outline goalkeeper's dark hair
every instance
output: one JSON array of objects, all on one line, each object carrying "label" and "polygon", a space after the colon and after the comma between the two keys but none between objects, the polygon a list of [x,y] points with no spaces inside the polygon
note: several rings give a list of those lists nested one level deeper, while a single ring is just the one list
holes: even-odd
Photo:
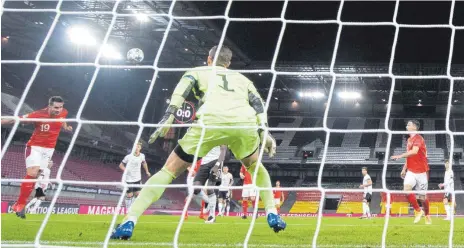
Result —
[{"label": "goalkeeper's dark hair", "polygon": [[419,121],[415,119],[412,119],[407,121],[410,122],[414,124],[416,127],[418,131],[420,128],[420,122]]},{"label": "goalkeeper's dark hair", "polygon": [[60,103],[64,103],[64,101],[62,97],[60,96],[53,96],[49,98],[49,106],[53,105],[54,102]]},{"label": "goalkeeper's dark hair", "polygon": [[[223,45],[220,50],[217,60],[216,65],[221,66],[228,66],[230,63],[233,55],[231,49],[228,47]],[[209,52],[209,56],[214,60],[215,56],[218,46],[214,46]]]}]

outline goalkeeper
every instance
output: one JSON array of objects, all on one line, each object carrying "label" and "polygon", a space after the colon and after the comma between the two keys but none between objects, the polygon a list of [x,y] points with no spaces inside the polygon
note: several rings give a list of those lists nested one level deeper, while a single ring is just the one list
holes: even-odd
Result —
[{"label": "goalkeeper", "polygon": [[[264,105],[262,99],[251,81],[241,74],[227,69],[231,63],[232,51],[228,48],[223,46],[218,55],[216,66],[212,66],[217,47],[216,45],[209,52],[207,67],[201,67],[201,71],[189,71],[184,74],[174,91],[168,108],[160,123],[162,125],[151,135],[149,143],[153,143],[157,138],[165,136],[174,120],[174,114],[192,91],[199,100],[198,122],[203,122],[206,126],[224,126],[224,129],[218,128],[211,129],[205,128],[202,144],[200,140],[202,132],[202,127],[190,127],[168,158],[163,168],[146,182],[147,185],[167,185],[180,175],[192,164],[198,146],[198,159],[206,155],[212,148],[222,145],[227,145],[237,159],[241,160],[251,174],[257,172],[256,186],[269,188],[273,187],[269,175],[262,163],[258,163],[259,149],[260,142],[264,147],[264,151],[273,157],[276,149],[276,142],[270,134],[264,139],[265,131],[258,126],[267,126],[267,115],[264,111]],[[116,239],[129,239],[140,216],[152,203],[160,198],[166,188],[160,187],[144,187],[131,207],[122,224],[117,226],[113,232],[111,238]],[[264,190],[260,192],[265,206],[269,226],[276,232],[285,229],[286,224],[277,213],[274,202],[272,190]],[[247,128],[240,128],[240,126],[247,126]],[[229,128],[235,126],[238,128]]]}]

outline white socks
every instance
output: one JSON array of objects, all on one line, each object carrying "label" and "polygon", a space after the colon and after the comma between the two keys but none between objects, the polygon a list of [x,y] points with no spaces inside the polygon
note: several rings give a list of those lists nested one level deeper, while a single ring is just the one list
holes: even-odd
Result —
[{"label": "white socks", "polygon": [[209,195],[208,200],[209,216],[215,217],[213,216],[215,216],[216,204],[216,194],[212,193],[214,194]]},{"label": "white socks", "polygon": [[131,200],[135,197],[127,197],[126,195],[125,202],[125,206],[127,211],[130,207],[133,201]]},{"label": "white socks", "polygon": [[444,208],[445,206],[446,216],[448,219],[451,218],[451,206],[449,204],[445,204]]},{"label": "white socks", "polygon": [[226,215],[229,216],[230,207],[229,203],[226,208]]},{"label": "white socks", "polygon": [[39,198],[33,198],[26,206],[25,208],[26,210],[30,208],[31,205],[35,203],[38,199]]},{"label": "white socks", "polygon": [[363,211],[363,215],[369,217],[371,216],[370,210],[369,206],[367,202],[363,202],[362,205]]},{"label": "white socks", "polygon": [[224,207],[222,202],[220,202],[219,204],[218,202],[219,214],[223,214]]},{"label": "white socks", "polygon": [[36,198],[37,200],[35,202],[33,209],[31,209],[32,214],[33,213],[36,213],[37,208],[39,207],[42,201],[42,200]]},{"label": "white socks", "polygon": [[[29,209],[29,213],[36,213],[37,208],[39,207],[42,201],[43,200],[41,200],[37,198],[33,198],[27,205],[25,208],[26,210]],[[31,204],[32,206],[34,203],[34,205],[31,209]]]},{"label": "white socks", "polygon": [[130,197],[127,197],[125,199],[125,203],[126,211],[128,212],[131,206],[135,201],[136,200],[136,196],[135,195],[129,198]]}]

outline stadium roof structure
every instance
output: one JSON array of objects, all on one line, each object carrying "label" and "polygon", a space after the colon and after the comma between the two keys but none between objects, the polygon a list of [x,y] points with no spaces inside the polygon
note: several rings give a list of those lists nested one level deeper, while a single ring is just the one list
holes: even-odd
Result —
[{"label": "stadium roof structure", "polygon": [[[213,23],[206,20],[197,21],[179,20],[174,20],[159,65],[163,67],[191,67],[203,65],[211,47],[215,45],[221,34],[221,29],[215,27]],[[123,16],[117,18],[113,27],[109,43],[119,43],[129,48],[138,47],[145,51],[145,56],[153,61],[169,21],[169,17],[159,16],[146,16],[146,21],[141,21],[135,16]],[[111,12],[116,1],[63,1],[60,11],[82,12],[82,15],[61,15],[59,23],[66,28],[75,25],[84,25],[95,30],[96,35],[102,38],[111,23],[113,15],[109,14],[93,14],[93,12]],[[24,42],[30,41],[36,44],[29,44],[35,47],[42,45],[36,39],[46,34],[55,15],[53,12],[24,13],[5,13],[2,22],[2,34],[11,38],[19,38]],[[138,13],[142,15],[159,14],[167,14],[171,2],[164,1],[123,1],[118,6],[117,13],[126,14]],[[4,7],[30,9],[48,9],[56,7],[57,1],[42,2],[28,1],[21,2],[13,1],[7,1]],[[198,12],[191,3],[179,1],[176,5],[175,12],[181,12],[185,15],[193,15]],[[228,43],[235,51],[235,62],[249,63],[249,58],[230,42]],[[34,29],[34,31],[18,30],[18,26],[22,29]],[[85,60],[82,56],[79,60]],[[45,56],[50,55],[45,52]]]},{"label": "stadium roof structure", "polygon": [[[337,24],[288,24],[284,36],[275,67],[277,71],[306,72],[329,72],[337,28]],[[368,27],[344,27],[333,72],[348,74],[364,74],[387,73],[394,31],[394,26],[372,26]],[[62,1],[61,11],[83,12],[78,15],[63,14],[41,58],[43,62],[94,62],[98,48],[72,48],[64,38],[67,28],[77,25],[91,27],[98,39],[102,39],[112,19],[112,14],[100,14],[112,10],[116,1]],[[224,18],[196,20],[174,20],[158,64],[160,68],[192,67],[204,65],[209,49],[218,42],[224,27]],[[408,32],[402,29],[397,46],[393,70],[396,75],[445,75],[449,48],[450,30],[443,29],[424,29]],[[232,67],[236,69],[269,69],[281,26],[281,22],[231,22],[227,30],[225,44],[231,47],[234,52]],[[33,59],[50,27],[55,16],[54,12],[19,13],[4,12],[2,18],[2,35],[9,37],[2,47],[2,59]],[[150,16],[144,21],[132,16],[119,16],[116,20],[108,42],[125,51],[133,47],[140,47],[145,52],[145,65],[152,65],[169,20],[167,16]],[[299,96],[300,92],[315,90],[324,92],[326,100],[332,81],[330,76],[295,74],[278,76],[272,96],[271,110],[284,110],[295,101],[304,101]],[[393,104],[416,105],[420,99],[423,105],[444,105],[448,104],[449,81],[445,79],[423,80],[405,80],[396,80]],[[358,101],[361,105],[386,104],[391,86],[391,79],[387,77],[339,77],[336,81],[336,88],[364,91],[363,99]],[[415,3],[401,2],[397,20],[404,23],[426,21],[437,23],[447,23],[450,3]],[[359,18],[363,21],[391,21],[395,2],[359,3],[347,1],[344,6],[342,20],[349,21]],[[324,2],[310,2],[290,1],[286,13],[286,19],[335,19],[340,3],[336,1]],[[234,17],[279,17],[283,1],[273,1],[265,4],[267,8],[263,9],[259,1],[234,1],[229,16]],[[204,16],[223,15],[227,1],[177,1],[173,13],[177,16]],[[172,1],[122,1],[118,8],[117,13],[167,14]],[[152,98],[159,98],[158,106],[168,98],[182,72],[160,72]],[[464,31],[458,29],[455,36],[452,75],[464,77]],[[59,81],[71,81],[82,76],[90,78],[94,68],[57,68],[56,73],[49,71]],[[5,1],[5,8],[44,9],[55,8],[57,1]],[[246,74],[255,82],[263,97],[267,97],[271,80],[271,74]],[[131,90],[111,91],[112,96],[125,102],[147,92],[145,86]],[[464,104],[464,82],[455,80],[452,103],[458,107]],[[24,86],[27,81],[26,73],[10,66],[2,64],[4,70],[17,75],[18,83],[11,78],[8,84]],[[101,73],[105,75],[113,74],[112,80],[117,80],[113,75],[128,74],[124,79],[150,81],[152,72],[138,74],[127,72]],[[454,16],[455,25],[463,25],[463,3],[457,1]],[[116,107],[113,113],[129,120],[129,114],[136,112],[128,106],[122,110]],[[100,64],[122,64],[118,61],[102,59]],[[319,102],[313,101],[307,105],[323,106],[326,101],[320,98]],[[419,6],[422,10],[414,15],[407,14]],[[106,106],[113,106],[113,102],[106,100]],[[46,77],[36,80],[51,80]],[[159,116],[148,119],[155,121]]]}]

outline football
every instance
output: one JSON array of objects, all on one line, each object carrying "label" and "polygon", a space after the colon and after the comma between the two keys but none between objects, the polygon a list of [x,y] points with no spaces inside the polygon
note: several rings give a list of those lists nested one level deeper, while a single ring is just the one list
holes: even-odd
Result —
[{"label": "football", "polygon": [[144,54],[142,50],[138,48],[131,48],[127,53],[127,60],[133,63],[138,63],[142,62],[144,58]]}]

